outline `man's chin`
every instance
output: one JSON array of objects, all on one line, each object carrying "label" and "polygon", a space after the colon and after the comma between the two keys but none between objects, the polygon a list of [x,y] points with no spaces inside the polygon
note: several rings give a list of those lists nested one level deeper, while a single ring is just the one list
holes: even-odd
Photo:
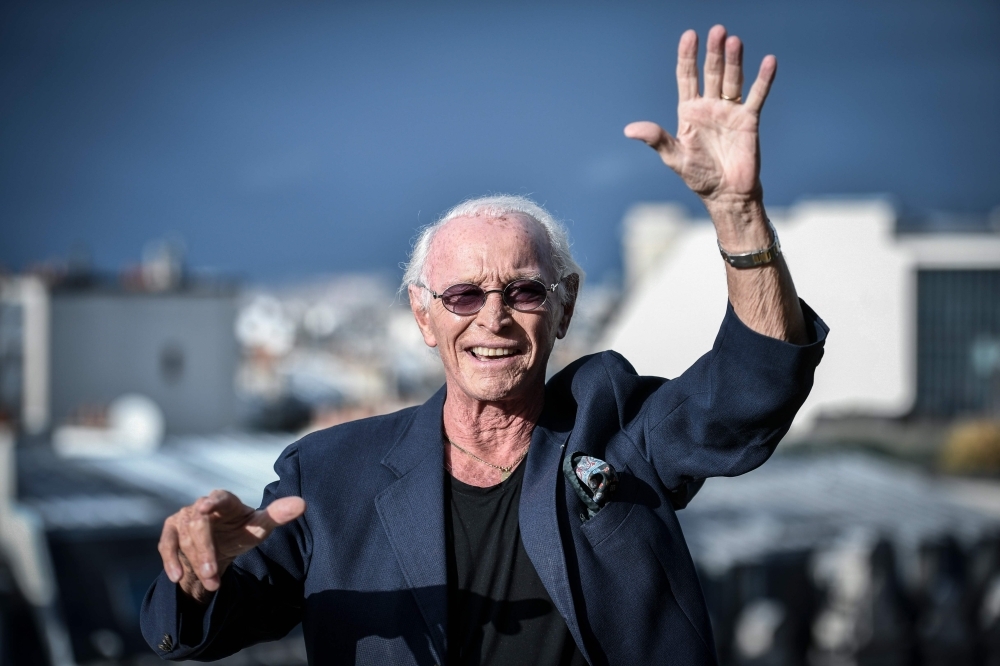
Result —
[{"label": "man's chin", "polygon": [[477,401],[493,403],[514,401],[522,399],[531,394],[529,382],[525,381],[510,381],[510,378],[504,378],[505,381],[485,381],[481,380],[463,383],[464,394]]},{"label": "man's chin", "polygon": [[468,392],[468,395],[475,400],[482,402],[494,403],[507,402],[515,400],[520,392],[513,388],[487,387],[475,387],[473,390]]}]

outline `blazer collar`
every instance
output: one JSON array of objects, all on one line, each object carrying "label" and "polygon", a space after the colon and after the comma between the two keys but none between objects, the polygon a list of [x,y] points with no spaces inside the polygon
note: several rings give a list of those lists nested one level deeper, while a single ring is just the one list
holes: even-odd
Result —
[{"label": "blazer collar", "polygon": [[413,594],[428,629],[431,643],[428,647],[435,655],[437,663],[447,663],[447,584],[443,488],[444,484],[442,414],[445,392],[444,387],[415,411],[408,425],[381,462],[398,477],[376,497],[376,508],[406,582]]},{"label": "blazer collar", "polygon": [[554,604],[565,620],[568,628],[585,658],[591,663],[582,636],[573,599],[558,518],[559,504],[557,498],[562,491],[562,460],[575,417],[575,404],[571,400],[561,400],[562,396],[549,385],[546,392],[546,400],[542,415],[533,432],[530,449],[525,461],[526,465],[519,508],[519,521],[523,545]]},{"label": "blazer collar", "polygon": [[[435,456],[441,461],[443,470],[443,406],[446,395],[446,387],[442,386],[433,396],[415,410],[411,419],[394,444],[381,460],[382,464],[388,468],[398,477],[402,477],[424,461],[427,456]],[[441,478],[443,485],[443,472]]]}]

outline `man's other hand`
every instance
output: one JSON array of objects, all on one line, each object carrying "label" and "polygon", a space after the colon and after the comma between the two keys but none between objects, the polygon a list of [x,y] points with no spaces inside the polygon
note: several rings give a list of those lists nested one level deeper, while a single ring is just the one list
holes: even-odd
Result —
[{"label": "man's other hand", "polygon": [[179,583],[184,592],[201,603],[207,603],[219,587],[223,573],[236,557],[262,543],[276,527],[295,520],[305,512],[305,501],[299,497],[285,497],[276,500],[262,510],[255,510],[245,505],[233,494],[223,490],[214,490],[207,497],[203,497],[166,519],[158,547],[166,574],[172,582]]},{"label": "man's other hand", "polygon": [[704,92],[699,96],[699,79],[697,66],[698,36],[690,29],[681,36],[678,50],[677,79],[679,95],[677,135],[673,136],[657,124],[646,121],[632,123],[625,128],[626,137],[641,140],[657,150],[664,163],[676,172],[692,190],[702,197],[709,206],[717,200],[760,199],[758,129],[760,113],[775,76],[777,65],[775,57],[770,55],[763,59],[756,79],[743,102],[743,44],[737,36],[727,36],[725,28],[719,24],[709,31],[704,68]]}]

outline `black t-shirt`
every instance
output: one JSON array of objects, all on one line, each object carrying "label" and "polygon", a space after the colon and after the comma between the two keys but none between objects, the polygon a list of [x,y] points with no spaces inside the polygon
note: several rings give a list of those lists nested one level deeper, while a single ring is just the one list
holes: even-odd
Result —
[{"label": "black t-shirt", "polygon": [[518,519],[524,463],[506,481],[488,488],[473,487],[445,474],[446,529],[448,588],[448,661],[451,666],[498,666],[532,664],[539,666],[585,666],[586,662],[577,647],[563,618],[553,604],[523,546]]}]

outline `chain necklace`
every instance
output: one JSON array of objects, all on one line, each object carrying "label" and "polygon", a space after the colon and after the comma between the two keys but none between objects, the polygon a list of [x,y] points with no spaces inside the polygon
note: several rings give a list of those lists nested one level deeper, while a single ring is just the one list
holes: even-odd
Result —
[{"label": "chain necklace", "polygon": [[502,481],[506,480],[511,474],[513,469],[517,467],[520,462],[524,459],[528,451],[530,444],[526,446],[518,458],[510,466],[499,466],[483,459],[450,440],[446,435],[445,440],[451,445],[468,456],[482,463],[500,471]]}]

